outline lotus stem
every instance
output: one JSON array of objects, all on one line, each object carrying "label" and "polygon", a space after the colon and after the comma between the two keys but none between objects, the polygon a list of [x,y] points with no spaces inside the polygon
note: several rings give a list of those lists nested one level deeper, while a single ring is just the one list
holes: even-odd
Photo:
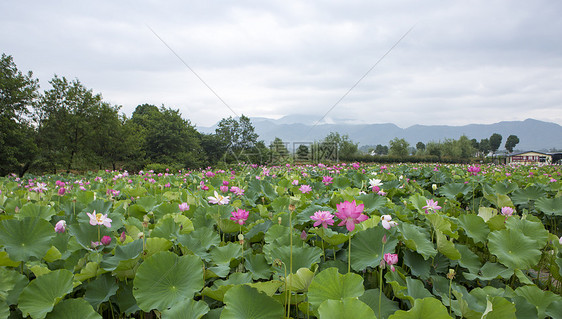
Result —
[{"label": "lotus stem", "polygon": [[351,265],[351,235],[350,233],[348,244],[348,273],[350,273]]}]

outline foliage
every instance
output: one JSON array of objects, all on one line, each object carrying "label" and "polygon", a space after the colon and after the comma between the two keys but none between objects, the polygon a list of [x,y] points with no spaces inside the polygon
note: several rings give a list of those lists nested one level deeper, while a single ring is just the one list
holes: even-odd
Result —
[{"label": "foliage", "polygon": [[518,144],[520,140],[519,139],[516,135],[509,135],[506,141],[505,146],[506,150],[508,150],[511,154],[513,151],[514,147]]},{"label": "foliage", "polygon": [[[333,165],[232,166],[228,170],[216,169],[178,171],[162,164],[146,166],[155,170],[133,175],[120,171],[101,171],[84,175],[51,175],[22,179],[15,176],[0,178],[0,317],[28,315],[33,318],[77,316],[88,318],[155,316],[162,318],[216,316],[239,318],[265,317],[328,318],[351,314],[358,317],[404,318],[437,317],[553,316],[561,304],[562,258],[560,196],[562,170],[557,166],[481,166],[420,164],[370,165],[340,163]],[[314,227],[310,216],[319,211],[335,213],[342,202],[355,200],[367,217],[350,232],[338,220],[332,225]],[[87,214],[95,211],[112,220],[109,227],[91,224]],[[248,218],[240,225],[229,218],[239,209],[247,210]],[[211,204],[209,197],[228,196],[222,205]],[[431,199],[441,208],[424,211]],[[396,227],[383,227],[381,220],[397,222]],[[301,185],[311,186],[312,192],[301,192]]]},{"label": "foliage", "polygon": [[490,150],[494,153],[498,150],[501,144],[502,138],[502,137],[500,134],[496,133],[494,133],[489,139]]}]

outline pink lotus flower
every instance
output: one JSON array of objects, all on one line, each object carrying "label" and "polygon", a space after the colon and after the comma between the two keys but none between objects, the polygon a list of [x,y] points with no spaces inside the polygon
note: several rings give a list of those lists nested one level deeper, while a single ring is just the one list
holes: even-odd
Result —
[{"label": "pink lotus flower", "polygon": [[347,201],[340,203],[336,205],[338,211],[336,213],[336,217],[342,220],[337,226],[341,226],[345,224],[347,229],[351,232],[355,229],[355,225],[368,219],[368,216],[362,214],[364,208],[364,204],[356,205],[355,199],[352,203]]},{"label": "pink lotus flower", "polygon": [[392,217],[389,215],[383,215],[381,218],[381,222],[383,227],[388,230],[393,227],[397,226],[398,224],[397,222],[393,221],[392,222]]},{"label": "pink lotus flower", "polygon": [[65,194],[66,190],[64,187],[60,187],[62,188],[59,188],[58,193],[59,196],[63,196]]},{"label": "pink lotus flower", "polygon": [[239,209],[235,212],[231,212],[232,216],[230,219],[236,222],[241,225],[243,225],[247,219],[249,215],[249,212],[245,210],[241,209]]},{"label": "pink lotus flower", "polygon": [[230,196],[223,196],[214,191],[214,198],[213,196],[209,196],[208,199],[209,199],[209,203],[215,204],[222,205],[228,204],[230,200]]},{"label": "pink lotus flower", "polygon": [[514,211],[512,207],[511,207],[506,206],[501,208],[501,214],[507,217],[512,215]]},{"label": "pink lotus flower", "polygon": [[425,209],[425,213],[427,214],[430,212],[438,210],[442,208],[441,206],[438,206],[438,202],[433,200],[434,199],[428,199],[430,200],[426,200],[426,206],[422,207],[422,209]]},{"label": "pink lotus flower", "polygon": [[91,246],[93,249],[97,248],[97,247],[102,245],[102,243],[98,241],[94,242],[91,242]]},{"label": "pink lotus flower", "polygon": [[231,192],[238,196],[240,196],[244,195],[244,189],[238,188],[240,187],[232,186],[230,189]]},{"label": "pink lotus flower", "polygon": [[322,183],[327,186],[328,185],[332,183],[333,183],[333,178],[330,176],[324,176],[322,180]]},{"label": "pink lotus flower", "polygon": [[292,185],[297,186],[299,183],[299,181],[297,180],[293,180],[291,183]]},{"label": "pink lotus flower", "polygon": [[312,188],[308,185],[303,185],[298,189],[304,194],[305,194],[312,191]]},{"label": "pink lotus flower", "polygon": [[111,225],[112,219],[108,218],[106,213],[104,216],[100,213],[96,213],[94,209],[93,213],[87,213],[90,219],[90,224],[94,226],[99,225],[103,225],[109,228],[111,227]]},{"label": "pink lotus flower", "polygon": [[397,263],[398,261],[398,255],[396,254],[387,253],[386,255],[385,253],[383,258],[386,263],[387,264],[391,267],[391,271],[395,272],[395,269],[393,265]]},{"label": "pink lotus flower", "polygon": [[126,234],[124,230],[121,234],[119,239],[122,244],[126,239]]},{"label": "pink lotus flower", "polygon": [[224,185],[221,185],[219,188],[221,192],[225,193],[228,192],[229,189],[228,186]]},{"label": "pink lotus flower", "polygon": [[101,243],[106,246],[110,244],[112,240],[112,238],[111,237],[106,235],[101,238]]},{"label": "pink lotus flower", "polygon": [[334,223],[333,216],[330,212],[326,211],[316,211],[313,216],[309,217],[316,222],[312,225],[315,227],[319,226],[321,224],[326,230],[328,225],[332,226]]},{"label": "pink lotus flower", "polygon": [[54,227],[55,232],[60,233],[64,233],[66,229],[66,221],[64,220],[60,220],[60,221],[56,223],[55,228]]},{"label": "pink lotus flower", "polygon": [[469,166],[467,170],[467,171],[471,173],[471,175],[477,175],[481,170],[481,168],[477,166]]},{"label": "pink lotus flower", "polygon": [[179,209],[179,210],[183,212],[184,211],[189,210],[189,205],[185,202],[183,203],[182,203],[178,205]]}]

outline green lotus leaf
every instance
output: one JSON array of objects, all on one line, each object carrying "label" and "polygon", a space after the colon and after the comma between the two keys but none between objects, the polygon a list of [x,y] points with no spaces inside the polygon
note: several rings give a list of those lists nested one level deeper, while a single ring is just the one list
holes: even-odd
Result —
[{"label": "green lotus leaf", "polygon": [[426,260],[419,254],[413,251],[409,250],[404,250],[404,262],[411,270],[412,274],[423,279],[427,279],[430,275],[431,261]]},{"label": "green lotus leaf", "polygon": [[254,280],[261,279],[269,279],[273,272],[273,268],[268,263],[264,254],[248,254],[245,258],[245,268],[251,273]]},{"label": "green lotus leaf", "polygon": [[368,267],[376,268],[380,263],[385,253],[393,253],[399,240],[392,236],[389,236],[383,250],[382,238],[389,232],[380,226],[356,233],[351,242],[351,266],[354,270],[359,271],[365,270]]},{"label": "green lotus leaf", "polygon": [[478,216],[482,218],[485,222],[487,222],[493,217],[497,215],[497,209],[490,207],[479,207],[478,212]]},{"label": "green lotus leaf", "polygon": [[317,309],[324,300],[341,300],[346,298],[359,297],[364,293],[363,278],[357,274],[353,273],[348,273],[344,275],[338,273],[337,268],[329,268],[322,271],[314,277],[308,289],[308,297],[310,305]]},{"label": "green lotus leaf", "polygon": [[59,303],[54,307],[53,311],[48,314],[46,318],[49,319],[73,319],[77,318],[86,319],[101,319],[102,317],[99,313],[95,312],[91,305],[87,301],[83,299],[67,299]]},{"label": "green lotus leaf", "polygon": [[508,268],[498,263],[486,262],[479,271],[480,275],[479,276],[477,271],[477,273],[468,273],[464,272],[463,275],[467,280],[473,280],[478,279],[487,281],[495,279],[499,277],[506,279],[508,279],[514,274],[514,270],[512,268]]},{"label": "green lotus leaf", "polygon": [[134,297],[132,290],[133,289],[132,285],[132,281],[128,281],[130,283],[120,282],[120,287],[116,293],[115,297],[111,298],[111,301],[116,303],[119,307],[121,313],[126,315],[130,315],[140,310],[137,303],[136,299]]},{"label": "green lotus leaf", "polygon": [[322,239],[323,240],[330,245],[335,246],[339,245],[348,241],[349,237],[349,233],[338,233],[330,229],[331,228],[326,229],[322,227],[318,228],[315,228],[310,230],[309,232],[312,233],[319,235]]},{"label": "green lotus leaf", "polygon": [[221,263],[211,267],[206,268],[205,271],[205,278],[221,277],[225,277],[229,274],[230,270],[230,262],[225,262],[227,263]]},{"label": "green lotus leaf", "polygon": [[506,228],[506,220],[505,216],[501,215],[496,215],[492,217],[486,222],[489,228],[492,232],[495,231],[501,230]]},{"label": "green lotus leaf", "polygon": [[[0,301],[5,301],[7,305],[17,305],[19,297],[24,288],[28,285],[29,281],[26,275],[18,273],[14,271],[11,271],[7,273],[1,273],[0,275],[6,275],[10,277],[4,287],[4,288],[8,288],[9,285],[12,288],[3,291],[3,297],[0,297]],[[14,282],[13,286],[11,286],[11,282]]]},{"label": "green lotus leaf", "polygon": [[286,281],[287,283],[285,289],[290,289],[291,291],[302,292],[306,292],[314,276],[314,272],[307,268],[299,268],[295,274],[289,274]]},{"label": "green lotus leaf", "polygon": [[502,297],[497,296],[495,297],[487,297],[487,306],[481,318],[516,318],[515,314],[516,310],[515,305],[506,299]]},{"label": "green lotus leaf", "polygon": [[52,216],[56,214],[56,210],[49,206],[42,206],[37,204],[31,203],[27,203],[20,210],[18,218],[21,219],[26,217],[33,218],[40,218],[50,222]]},{"label": "green lotus leaf", "polygon": [[475,243],[485,243],[487,239],[488,235],[490,231],[488,226],[482,217],[472,214],[463,214],[458,217],[459,223],[460,228],[462,228],[468,236],[473,239]]},{"label": "green lotus leaf", "polygon": [[[437,254],[437,250],[435,249],[434,245],[430,240],[428,232],[422,227],[407,223],[402,223],[398,225],[400,232],[403,237],[403,241],[407,247],[417,252],[421,255],[427,260],[429,257],[433,257]],[[353,257],[353,251],[352,254]]]},{"label": "green lotus leaf", "polygon": [[145,213],[152,211],[153,211],[156,206],[157,206],[158,202],[156,198],[152,196],[143,196],[135,201],[135,204],[143,209]]},{"label": "green lotus leaf", "polygon": [[[482,313],[485,309],[485,306],[483,304],[481,307],[474,300],[475,298],[470,295],[463,286],[462,292],[458,290],[452,290],[452,294],[456,297],[456,301],[453,301],[453,309],[456,314],[464,318],[473,319],[481,319]],[[471,307],[480,307],[479,312]]]},{"label": "green lotus leaf", "polygon": [[427,205],[427,198],[419,194],[415,194],[411,196],[410,195],[409,200],[417,211],[420,213],[425,213],[425,209],[421,208]]},{"label": "green lotus leaf", "polygon": [[2,267],[1,269],[0,267],[0,301],[5,301],[8,296],[9,292],[14,288],[18,279],[17,275],[19,275],[16,271],[7,269]]},{"label": "green lotus leaf", "polygon": [[309,205],[295,216],[295,221],[298,223],[305,223],[313,221],[310,217],[316,212],[319,211],[329,211],[333,209],[327,206],[313,205]]},{"label": "green lotus leaf", "polygon": [[265,319],[269,318],[274,319],[282,318],[284,315],[284,309],[281,304],[265,294],[260,292],[255,288],[250,287],[246,285],[238,285],[228,290],[224,296],[224,300],[225,306],[220,317],[222,319]]},{"label": "green lotus leaf", "polygon": [[160,220],[166,215],[172,215],[178,213],[178,205],[175,203],[163,202],[153,208],[153,212],[155,217],[155,219]]},{"label": "green lotus leaf", "polygon": [[336,319],[345,318],[376,318],[373,310],[366,304],[362,301],[355,298],[346,298],[341,300],[326,300],[320,305],[318,309],[319,317],[324,319],[328,319],[332,318]]},{"label": "green lotus leaf", "polygon": [[487,194],[485,193],[484,197],[493,204],[496,208],[500,209],[503,207],[514,207],[514,205],[510,197],[504,194],[492,193],[494,194]]},{"label": "green lotus leaf", "polygon": [[500,182],[493,185],[493,190],[495,190],[495,193],[502,194],[506,195],[518,189],[518,187],[517,183],[512,183]]},{"label": "green lotus leaf", "polygon": [[[100,237],[111,234],[105,226],[94,226],[90,225],[88,221],[84,221],[74,224],[68,225],[68,230],[71,235],[75,237],[76,241],[85,249],[92,249],[92,242],[99,241]],[[98,227],[100,232],[98,234]]]},{"label": "green lotus leaf", "polygon": [[111,296],[115,295],[119,287],[113,277],[107,274],[98,277],[94,280],[88,283],[86,287],[86,292],[83,298],[87,301],[97,310],[100,304],[104,302],[108,301]]},{"label": "green lotus leaf", "polygon": [[534,220],[530,220],[535,216],[527,215],[528,219],[508,218],[505,223],[507,228],[520,232],[529,238],[535,241],[537,248],[542,248],[547,244],[549,232],[545,229],[543,224],[538,219]]},{"label": "green lotus leaf", "polygon": [[198,229],[194,231],[189,234],[181,234],[178,238],[178,242],[181,246],[190,250],[194,254],[207,261],[210,261],[210,255],[207,251],[213,246],[218,246],[221,241],[220,236],[215,232],[207,228],[203,227]]},{"label": "green lotus leaf", "polygon": [[407,311],[400,310],[387,318],[392,319],[423,319],[427,318],[436,319],[443,319],[452,318],[448,313],[446,308],[440,301],[432,297],[428,297],[423,299],[416,299],[414,303],[414,307]]},{"label": "green lotus leaf", "polygon": [[233,273],[225,280],[220,279],[215,281],[213,284],[213,288],[214,288],[225,285],[234,285],[250,283],[252,282],[252,277],[250,273],[242,273],[236,272],[238,273]]},{"label": "green lotus leaf", "polygon": [[[363,295],[358,298],[368,305],[374,312],[378,317],[379,309],[379,289],[370,289],[365,291]],[[381,319],[385,319],[399,310],[398,303],[387,298],[384,292],[381,297]]]},{"label": "green lotus leaf", "polygon": [[186,301],[162,312],[162,319],[199,319],[210,311],[209,306],[203,301],[196,301],[192,299],[187,299]]},{"label": "green lotus leaf", "polygon": [[[103,215],[108,214],[109,214],[113,205],[114,204],[110,201],[106,201],[103,199],[98,199],[91,201],[88,205],[86,211],[89,212],[93,212],[95,209],[96,213],[99,213]],[[84,215],[88,216],[84,214],[80,214],[79,217],[84,218]]]},{"label": "green lotus leaf", "polygon": [[123,261],[137,259],[140,255],[143,249],[143,241],[139,239],[124,245],[119,245],[115,247],[115,251],[114,256],[110,256],[102,261],[99,266],[108,271],[114,270],[118,267],[119,263]]},{"label": "green lotus leaf", "polygon": [[528,188],[515,190],[511,195],[512,200],[516,205],[520,205],[527,204],[531,201],[537,200],[545,196],[545,191],[537,186],[529,186]]},{"label": "green lotus leaf", "polygon": [[3,319],[7,319],[10,315],[10,308],[5,302],[0,300],[0,318]]},{"label": "green lotus leaf", "polygon": [[167,218],[163,218],[158,221],[150,234],[151,238],[157,237],[166,239],[171,240],[176,240],[179,235],[180,231],[180,225],[176,223],[172,217],[168,216]]},{"label": "green lotus leaf", "polygon": [[388,283],[390,283],[393,289],[395,296],[400,299],[407,300],[411,304],[413,304],[415,299],[419,299],[432,296],[431,292],[428,291],[420,280],[409,277],[402,278],[403,275],[400,274],[398,269],[396,272],[388,271],[385,276]]},{"label": "green lotus leaf", "polygon": [[562,197],[557,197],[553,198],[542,198],[538,199],[535,203],[535,207],[540,211],[547,215],[552,216],[562,216]]},{"label": "green lotus leaf", "polygon": [[232,284],[233,285],[222,285],[218,287],[214,288],[206,287],[202,290],[201,295],[207,297],[223,302],[224,300],[224,296],[228,290],[229,290],[236,285]]},{"label": "green lotus leaf", "polygon": [[46,251],[51,247],[51,241],[55,234],[53,226],[46,220],[38,218],[31,218],[27,217],[20,220],[10,219],[12,220],[3,220],[0,224],[0,241],[9,255],[10,259],[16,261],[27,261],[30,257],[34,257],[40,259],[44,256]]},{"label": "green lotus leaf", "polygon": [[269,296],[275,296],[276,293],[280,287],[284,285],[285,284],[281,281],[277,280],[271,280],[273,281],[259,282],[255,282],[247,284],[249,286],[258,289],[258,291],[265,293]]},{"label": "green lotus leaf", "polygon": [[537,246],[536,241],[515,230],[505,229],[504,230],[496,231],[490,233],[488,246],[491,253],[497,256],[499,261],[503,264],[512,269],[527,269],[534,266],[539,262],[541,254],[540,247]]},{"label": "green lotus leaf", "polygon": [[459,244],[455,244],[456,249],[458,250],[462,257],[458,261],[459,265],[469,270],[470,273],[478,273],[478,272],[482,266],[482,264],[478,256],[465,245]]},{"label": "green lotus leaf", "polygon": [[363,194],[356,197],[357,200],[364,204],[364,212],[369,213],[373,212],[382,207],[390,200],[388,198],[384,196],[380,196],[372,193],[369,194]]},{"label": "green lotus leaf", "polygon": [[156,253],[164,251],[168,251],[173,245],[174,244],[170,241],[164,238],[160,238],[156,237],[157,238],[148,238],[146,239],[145,248],[146,246],[145,253],[146,253],[143,257],[143,258],[147,259],[146,258],[151,256]]},{"label": "green lotus leaf", "polygon": [[562,314],[560,313],[560,309],[562,309],[562,302],[558,301],[554,301],[556,302],[552,302],[547,308],[545,314],[553,318],[554,319],[560,319],[562,318]]},{"label": "green lotus leaf", "polygon": [[199,257],[191,255],[179,256],[171,252],[158,252],[145,260],[138,269],[134,281],[134,285],[133,294],[137,301],[140,308],[144,311],[149,311],[156,308],[160,311],[170,308],[188,299],[193,298],[194,293],[202,289],[204,285],[203,274],[203,263]]},{"label": "green lotus leaf", "polygon": [[[322,248],[308,246],[300,247],[293,247],[292,252],[292,267],[291,264],[291,250],[289,246],[277,246],[270,249],[269,253],[269,257],[271,260],[280,259],[285,265],[287,274],[294,273],[301,268],[310,268],[314,264],[319,263],[322,255]],[[283,274],[284,270],[283,266],[274,269]]]},{"label": "green lotus leaf", "polygon": [[562,297],[553,293],[550,291],[544,291],[534,285],[531,286],[527,285],[518,288],[514,291],[516,295],[524,297],[527,301],[535,306],[538,312],[538,317],[543,319],[546,315],[545,312],[551,303],[555,302],[562,303]]},{"label": "green lotus leaf", "polygon": [[425,214],[426,219],[428,219],[431,223],[434,229],[439,231],[443,233],[452,238],[458,239],[458,235],[457,233],[452,231],[451,227],[452,227],[451,221],[447,220],[444,216],[437,214]]},{"label": "green lotus leaf", "polygon": [[462,183],[449,183],[439,188],[439,194],[440,194],[450,199],[457,199],[457,195],[458,197],[460,195],[465,196],[469,193],[471,189],[469,185]]},{"label": "green lotus leaf", "polygon": [[438,251],[447,257],[452,260],[457,260],[461,258],[461,256],[460,252],[456,249],[454,244],[452,241],[448,240],[446,236],[440,231],[439,230],[435,230],[436,239],[437,243],[437,247]]},{"label": "green lotus leaf", "polygon": [[22,263],[11,260],[7,252],[3,251],[0,251],[0,266],[15,267],[20,265]]},{"label": "green lotus leaf", "polygon": [[215,264],[228,263],[232,260],[242,257],[242,246],[239,244],[230,242],[226,245],[221,247],[214,247],[210,252],[212,260]]},{"label": "green lotus leaf", "polygon": [[18,306],[24,316],[30,315],[33,318],[44,318],[63,297],[72,291],[73,287],[73,274],[67,270],[62,269],[60,270],[56,270],[42,276],[38,277],[30,282],[28,286],[24,288],[18,299]]}]

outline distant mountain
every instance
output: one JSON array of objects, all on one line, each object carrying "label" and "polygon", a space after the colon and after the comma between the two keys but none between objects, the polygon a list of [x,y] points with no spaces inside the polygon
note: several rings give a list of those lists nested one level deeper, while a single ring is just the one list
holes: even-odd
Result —
[{"label": "distant mountain", "polygon": [[[530,119],[522,121],[504,121],[492,124],[473,124],[461,126],[433,125],[414,125],[404,129],[390,123],[380,124],[350,124],[334,122],[328,119],[315,126],[312,125],[318,120],[318,116],[292,115],[280,119],[256,118],[250,118],[260,138],[268,144],[277,137],[281,138],[284,142],[295,143],[311,142],[322,139],[331,132],[336,132],[349,135],[351,140],[362,145],[388,145],[390,140],[396,137],[403,138],[413,146],[420,141],[424,143],[432,141],[438,142],[448,138],[457,139],[464,134],[471,139],[475,138],[479,141],[484,138],[488,138],[494,133],[501,134],[503,138],[500,149],[504,149],[505,141],[509,135],[517,135],[521,142],[515,148],[521,150],[548,150],[552,148],[562,148],[562,125]],[[205,133],[214,132],[216,125],[212,127],[198,127],[199,131]]]}]

